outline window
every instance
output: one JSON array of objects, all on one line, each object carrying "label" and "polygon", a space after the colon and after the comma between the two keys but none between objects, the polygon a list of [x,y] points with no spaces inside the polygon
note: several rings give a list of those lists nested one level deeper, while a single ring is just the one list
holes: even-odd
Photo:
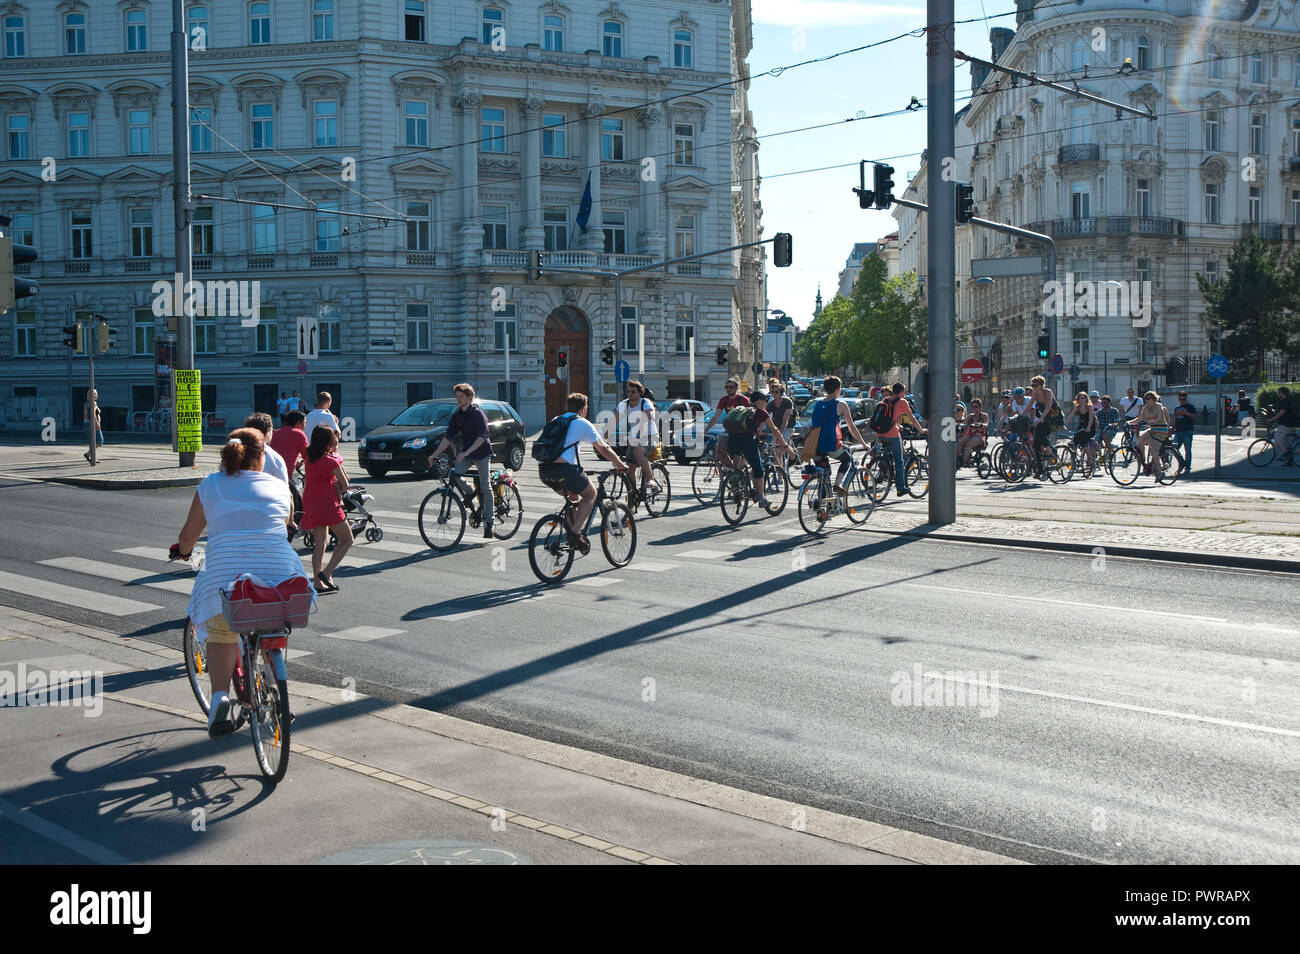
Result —
[{"label": "window", "polygon": [[407,219],[407,228],[406,247],[408,251],[429,251],[431,247],[431,238],[430,234],[431,222],[430,203],[426,201],[408,201],[406,209]]},{"label": "window", "polygon": [[1204,191],[1204,201],[1205,221],[1209,224],[1220,224],[1220,189],[1218,184],[1212,183],[1206,183]]},{"label": "window", "polygon": [[148,50],[147,35],[147,12],[142,9],[126,10],[125,17],[126,41],[126,50],[131,52]]},{"label": "window", "polygon": [[210,355],[216,353],[216,321],[214,315],[201,315],[195,314],[193,331],[195,353]]},{"label": "window", "polygon": [[318,100],[313,102],[313,112],[315,145],[319,147],[336,146],[338,142],[338,103],[333,100]]},{"label": "window", "polygon": [[33,218],[33,212],[14,212],[11,217],[12,221],[11,236],[15,242],[21,244],[34,245]]},{"label": "window", "polygon": [[603,24],[602,33],[602,47],[603,55],[607,57],[622,57],[622,25],[615,21],[608,21]]},{"label": "window", "polygon": [[407,390],[407,406],[409,407],[415,404],[431,400],[433,397],[433,386],[432,382],[407,382],[406,386]]},{"label": "window", "polygon": [[1071,185],[1071,217],[1075,219],[1084,219],[1090,217],[1090,184],[1086,181],[1073,181]]},{"label": "window", "polygon": [[1217,151],[1220,147],[1220,135],[1221,113],[1217,110],[1210,110],[1205,113],[1203,124],[1204,136],[1204,149],[1208,151]]},{"label": "window", "polygon": [[209,12],[207,6],[193,6],[187,12],[187,20],[186,31],[190,48],[197,50],[205,50],[208,44],[209,28]]},{"label": "window", "polygon": [[1262,204],[1262,188],[1257,186],[1253,186],[1249,188],[1248,199],[1248,221],[1252,223],[1259,223],[1261,220]]},{"label": "window", "polygon": [[507,209],[502,206],[483,206],[483,248],[488,249],[507,249]]},{"label": "window", "polygon": [[481,134],[480,151],[503,153],[506,151],[505,144],[505,110],[500,108],[482,108],[481,113]]},{"label": "window", "polygon": [[341,353],[341,316],[337,306],[330,305],[321,307],[319,313],[320,353]]},{"label": "window", "polygon": [[564,46],[564,18],[557,15],[545,15],[543,22],[543,48],[548,51],[564,51]]},{"label": "window", "polygon": [[694,214],[678,212],[674,217],[674,257],[682,257],[695,254],[695,240],[696,220]]},{"label": "window", "polygon": [[1074,259],[1071,264],[1071,271],[1075,277],[1076,282],[1089,281],[1091,278],[1091,261],[1084,259]]},{"label": "window", "polygon": [[601,119],[601,155],[603,161],[618,161],[624,159],[624,119]]},{"label": "window", "polygon": [[1084,365],[1089,364],[1089,327],[1072,329],[1072,357],[1075,364]]},{"label": "window", "polygon": [[676,165],[694,166],[694,152],[695,136],[694,125],[690,123],[674,123],[674,159]]},{"label": "window", "polygon": [[1291,156],[1300,156],[1300,117],[1292,118],[1291,127]]},{"label": "window", "polygon": [[273,207],[264,205],[257,205],[252,207],[252,251],[259,253],[268,253],[276,251],[277,239],[276,211]]},{"label": "window", "polygon": [[627,215],[626,211],[605,209],[602,212],[602,221],[604,236],[604,253],[622,254],[626,252],[626,241]]},{"label": "window", "polygon": [[1293,85],[1300,86],[1300,54],[1293,55]]},{"label": "window", "polygon": [[542,155],[549,157],[556,157],[563,158],[567,157],[567,149],[565,119],[563,113],[545,113],[543,117],[542,144]]},{"label": "window", "polygon": [[1252,53],[1249,59],[1250,81],[1254,83],[1261,83],[1265,82],[1263,57],[1259,51]]},{"label": "window", "polygon": [[426,38],[426,5],[424,0],[406,0],[405,4],[404,25],[404,37],[407,41],[424,42]]},{"label": "window", "polygon": [[70,211],[70,217],[71,259],[87,259],[92,257],[93,251],[93,229],[91,211],[82,209]]},{"label": "window", "polygon": [[673,49],[673,63],[675,67],[690,69],[693,65],[693,37],[691,32],[687,30],[678,30],[674,32]]},{"label": "window", "polygon": [[1218,280],[1219,276],[1218,261],[1214,260],[1207,260],[1204,264],[1204,275],[1207,281],[1212,284]]},{"label": "window", "polygon": [[515,304],[506,304],[501,311],[495,312],[494,325],[494,350],[502,354],[508,347],[511,352],[518,352],[517,326]]},{"label": "window", "polygon": [[274,147],[274,106],[270,103],[251,104],[251,149],[269,149]]},{"label": "window", "polygon": [[214,251],[214,210],[212,206],[198,206],[193,209],[191,219],[192,251],[194,255],[211,255]]},{"label": "window", "polygon": [[1148,38],[1144,35],[1139,35],[1137,43],[1137,52],[1136,69],[1141,70],[1146,70],[1150,68],[1150,46]]},{"label": "window", "polygon": [[315,252],[330,252],[339,250],[341,229],[339,217],[337,215],[338,205],[336,201],[318,202],[315,225]]},{"label": "window", "polygon": [[1152,266],[1150,258],[1139,258],[1135,260],[1137,276],[1138,282],[1150,282],[1152,279]]},{"label": "window", "polygon": [[430,342],[430,331],[429,308],[428,304],[407,304],[406,309],[406,351],[411,352],[427,352],[431,351]]},{"label": "window", "polygon": [[1149,217],[1152,215],[1151,208],[1151,180],[1147,179],[1138,179],[1136,189],[1137,207],[1136,212],[1139,217]]},{"label": "window", "polygon": [[3,21],[4,33],[4,54],[6,58],[19,58],[25,56],[25,24],[22,16],[5,16]]},{"label": "window", "polygon": [[1292,225],[1300,225],[1300,190],[1293,189],[1290,194],[1291,222]]},{"label": "window", "polygon": [[212,112],[210,108],[200,107],[192,107],[190,114],[190,146],[191,152],[212,152]]},{"label": "window", "polygon": [[24,160],[30,158],[30,117],[25,114],[10,114],[7,118],[7,129],[8,159],[13,160]]},{"label": "window", "polygon": [[131,208],[129,212],[129,221],[131,248],[131,258],[144,258],[153,256],[153,223],[152,208]]},{"label": "window", "polygon": [[17,312],[15,320],[15,357],[36,357],[36,312],[26,311],[28,312]]},{"label": "window", "polygon": [[78,55],[86,53],[86,15],[79,13],[69,13],[64,15],[65,53],[69,55]]},{"label": "window", "polygon": [[1209,78],[1222,78],[1222,61],[1220,57],[1216,46],[1212,42],[1206,47],[1207,73]]},{"label": "window", "polygon": [[278,354],[278,326],[274,308],[265,307],[260,309],[258,324],[255,327],[255,352],[263,354]]},{"label": "window", "polygon": [[625,354],[636,353],[639,349],[639,336],[636,306],[624,306],[621,310],[621,314],[623,334],[623,350]]},{"label": "window", "polygon": [[693,348],[694,328],[694,311],[690,309],[679,309],[676,314],[675,325],[675,350],[677,354],[689,354]]},{"label": "window", "polygon": [[249,33],[251,45],[263,45],[271,43],[271,15],[269,2],[257,2],[251,4],[249,8]]},{"label": "window", "polygon": [[84,158],[90,156],[90,117],[88,112],[70,112],[68,116],[68,154],[70,158]]},{"label": "window", "polygon": [[314,41],[334,40],[335,36],[334,27],[334,0],[312,0],[313,36]]},{"label": "window", "polygon": [[[509,404],[513,407],[517,406],[519,402],[519,381],[497,381],[497,400]],[[516,410],[513,417],[522,424],[522,419]],[[507,409],[503,409],[503,413]]]},{"label": "window", "polygon": [[1264,116],[1260,114],[1253,114],[1250,116],[1249,137],[1250,141],[1249,146],[1250,153],[1256,155],[1263,155],[1265,151],[1265,143]]},{"label": "window", "polygon": [[405,145],[423,147],[428,145],[429,107],[426,101],[411,100],[404,103]]},{"label": "window", "polygon": [[567,222],[567,211],[563,208],[549,208],[544,210],[543,221],[545,247],[546,251],[561,251],[567,249],[568,245]]},{"label": "window", "polygon": [[128,136],[128,152],[132,155],[148,155],[150,151],[150,114],[148,110],[134,110],[128,110],[127,116]]},{"label": "window", "polygon": [[505,41],[504,15],[501,10],[493,8],[485,8],[482,12],[482,43],[491,45],[494,41],[498,47],[504,45]]},{"label": "window", "polygon": [[1090,142],[1093,129],[1089,123],[1090,113],[1090,106],[1083,104],[1071,104],[1068,111],[1070,132],[1070,144],[1082,144]]},{"label": "window", "polygon": [[133,354],[153,356],[155,352],[155,317],[151,308],[134,309],[132,329]]},{"label": "window", "polygon": [[1081,39],[1076,39],[1073,44],[1071,50],[1071,71],[1079,71],[1085,68],[1087,64],[1087,56],[1088,48],[1086,42]]}]

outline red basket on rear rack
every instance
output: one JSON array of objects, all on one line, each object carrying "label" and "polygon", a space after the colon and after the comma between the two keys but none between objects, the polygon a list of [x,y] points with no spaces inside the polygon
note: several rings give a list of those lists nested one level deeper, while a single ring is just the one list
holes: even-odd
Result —
[{"label": "red basket on rear rack", "polygon": [[267,631],[308,625],[312,596],[309,584],[305,577],[294,577],[275,587],[262,585],[249,576],[242,576],[227,590],[221,589],[223,615],[234,632]]}]

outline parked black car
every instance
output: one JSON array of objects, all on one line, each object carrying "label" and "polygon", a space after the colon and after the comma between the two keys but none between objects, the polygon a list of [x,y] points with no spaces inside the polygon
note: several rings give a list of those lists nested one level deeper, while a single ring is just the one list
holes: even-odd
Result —
[{"label": "parked black car", "polygon": [[[388,424],[372,430],[358,443],[358,463],[373,478],[383,477],[391,470],[409,471],[422,475],[428,472],[427,458],[445,434],[446,426],[457,406],[454,397],[420,402],[400,413]],[[510,469],[517,470],[524,464],[525,430],[523,419],[509,403],[492,400],[477,400],[488,421],[494,459],[502,462]],[[459,452],[459,438],[453,438],[453,443]]]}]

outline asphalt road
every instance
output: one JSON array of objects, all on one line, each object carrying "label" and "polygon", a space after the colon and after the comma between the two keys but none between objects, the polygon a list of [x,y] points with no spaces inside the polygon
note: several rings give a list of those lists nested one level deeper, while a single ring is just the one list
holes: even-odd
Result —
[{"label": "asphalt road", "polygon": [[[1295,792],[1300,776],[1300,611],[1294,577],[899,538],[853,529],[807,540],[793,510],[728,528],[716,511],[679,498],[666,518],[640,520],[637,556],[628,568],[612,570],[595,547],[559,589],[540,587],[527,566],[527,530],[556,500],[525,466],[523,527],[513,541],[485,545],[471,530],[457,552],[436,556],[423,548],[413,518],[431,484],[404,477],[369,482],[384,541],[357,545],[309,628],[294,635],[290,678],[337,686],[350,679],[365,692],[1038,862],[1213,863],[1300,862]],[[164,562],[193,493],[188,490],[113,492],[0,480],[0,513],[8,543],[0,555],[0,602],[178,646],[189,574]],[[673,467],[674,490],[685,491],[687,473]]]}]

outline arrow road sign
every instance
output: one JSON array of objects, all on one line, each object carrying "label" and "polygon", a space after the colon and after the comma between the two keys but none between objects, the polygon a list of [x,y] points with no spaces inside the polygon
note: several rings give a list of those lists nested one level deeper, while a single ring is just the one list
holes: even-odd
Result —
[{"label": "arrow road sign", "polygon": [[299,316],[297,320],[297,355],[300,360],[314,360],[318,359],[319,335],[319,320],[317,316]]},{"label": "arrow road sign", "polygon": [[621,360],[615,366],[614,373],[617,382],[624,383],[628,381],[630,377],[630,366],[627,361]]}]

